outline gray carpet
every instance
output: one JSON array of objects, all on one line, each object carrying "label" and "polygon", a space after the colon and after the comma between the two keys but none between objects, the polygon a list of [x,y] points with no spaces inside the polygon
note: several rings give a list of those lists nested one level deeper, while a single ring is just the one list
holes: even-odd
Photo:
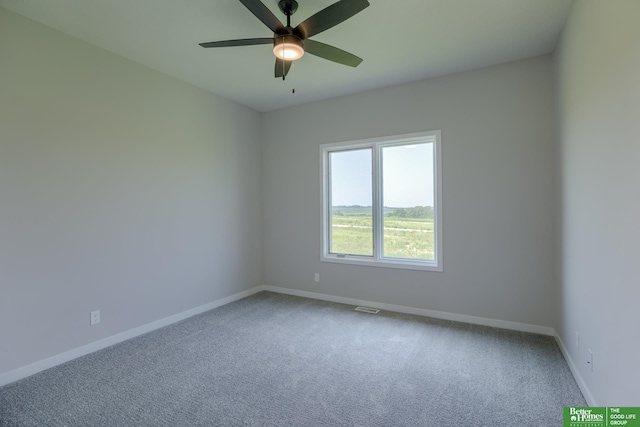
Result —
[{"label": "gray carpet", "polygon": [[562,426],[562,406],[586,406],[584,400],[554,340],[549,337],[394,313],[369,314],[356,312],[350,306],[263,292],[67,363],[0,388],[0,426],[426,426],[443,427]]}]

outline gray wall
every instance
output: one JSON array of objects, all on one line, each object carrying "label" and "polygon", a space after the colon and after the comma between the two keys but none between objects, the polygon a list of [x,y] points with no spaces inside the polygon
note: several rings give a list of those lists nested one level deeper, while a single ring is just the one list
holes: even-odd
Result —
[{"label": "gray wall", "polygon": [[[562,192],[563,208],[561,214],[563,247],[561,284],[558,290],[558,321],[556,327],[582,379],[592,394],[593,403],[599,405],[640,406],[640,369],[638,365],[640,350],[640,194],[640,27],[638,23],[640,4],[637,0],[618,0],[609,2],[575,1],[563,34],[557,56],[559,131],[561,148]],[[586,362],[587,348],[592,349],[594,357],[593,372]],[[580,335],[579,345],[575,337],[576,330]]]},{"label": "gray wall", "polygon": [[[0,373],[260,285],[261,281],[260,154],[260,114],[67,36],[0,8]],[[102,310],[102,324],[89,327],[89,311]]]},{"label": "gray wall", "polygon": [[[555,174],[554,161],[555,150],[551,58],[547,56],[339,98],[265,114],[263,118],[263,232],[264,284],[357,299],[544,326],[554,326],[553,298],[555,274],[554,229]],[[443,152],[444,273],[320,263],[320,212],[319,144],[436,129],[442,130]],[[313,283],[313,273],[320,273],[321,283]]]}]

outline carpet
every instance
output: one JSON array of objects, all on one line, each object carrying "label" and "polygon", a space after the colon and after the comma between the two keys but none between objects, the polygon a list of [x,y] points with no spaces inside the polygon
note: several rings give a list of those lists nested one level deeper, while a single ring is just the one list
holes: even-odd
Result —
[{"label": "carpet", "polygon": [[436,427],[561,426],[563,406],[587,406],[553,337],[389,312],[374,314],[356,312],[352,306],[266,292],[260,293],[74,360],[0,388],[0,426],[308,426],[432,426]]}]

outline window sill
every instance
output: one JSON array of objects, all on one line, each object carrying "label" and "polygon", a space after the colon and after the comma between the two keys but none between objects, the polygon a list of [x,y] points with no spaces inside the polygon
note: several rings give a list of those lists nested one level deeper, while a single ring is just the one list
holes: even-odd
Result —
[{"label": "window sill", "polygon": [[380,259],[378,260],[352,255],[339,256],[335,255],[328,255],[321,258],[321,262],[326,262],[364,266],[388,268],[416,270],[436,272],[443,272],[442,265],[438,265],[434,262],[430,262],[406,260],[392,260]]}]

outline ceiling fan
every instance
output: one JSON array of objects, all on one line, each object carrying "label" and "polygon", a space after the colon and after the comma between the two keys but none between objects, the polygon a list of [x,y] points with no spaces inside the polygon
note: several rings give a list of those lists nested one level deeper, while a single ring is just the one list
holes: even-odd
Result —
[{"label": "ceiling fan", "polygon": [[207,48],[273,44],[273,52],[276,57],[275,70],[275,77],[285,78],[293,61],[301,58],[305,52],[341,64],[356,67],[361,63],[362,59],[350,53],[332,46],[313,40],[308,39],[348,19],[369,6],[369,2],[365,0],[341,0],[320,11],[307,19],[294,28],[290,24],[290,18],[297,11],[298,3],[294,0],[279,0],[278,7],[288,17],[286,26],[259,0],[239,0],[247,8],[274,33],[273,37],[229,40],[200,43],[200,46]]}]

